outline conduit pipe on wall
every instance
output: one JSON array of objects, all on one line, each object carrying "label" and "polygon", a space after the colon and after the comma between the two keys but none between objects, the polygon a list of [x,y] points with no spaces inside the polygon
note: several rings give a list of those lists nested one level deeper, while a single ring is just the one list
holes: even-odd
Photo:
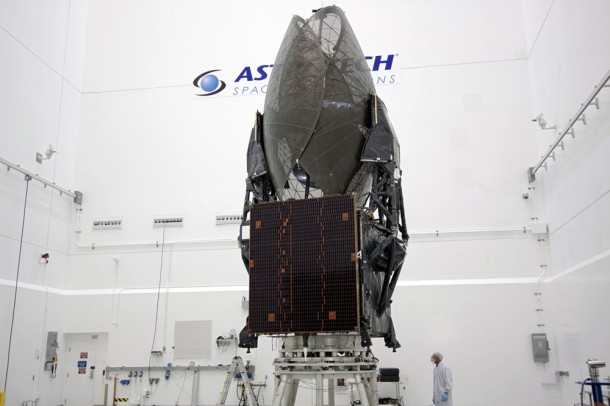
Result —
[{"label": "conduit pipe on wall", "polygon": [[[165,245],[194,245],[198,244],[202,245],[201,249],[205,250],[214,249],[218,249],[239,248],[237,244],[237,238],[233,239],[196,239],[186,240],[166,241]],[[85,243],[76,242],[75,245],[77,248],[81,248],[93,250],[100,248],[160,248],[161,243],[159,240],[154,242],[122,242],[106,244],[96,244],[95,242]]]},{"label": "conduit pipe on wall", "polygon": [[555,157],[555,150],[559,145],[563,150],[563,138],[569,133],[574,136],[573,126],[579,120],[586,124],[586,120],[583,113],[589,106],[594,105],[599,109],[599,102],[595,99],[598,94],[604,87],[608,87],[607,83],[610,78],[610,69],[596,86],[595,86],[593,91],[581,105],[579,109],[569,121],[565,129],[564,129],[535,166],[528,168],[528,180],[530,184],[536,180],[535,175],[540,168],[544,166],[546,170],[546,161],[550,156],[554,161]]},{"label": "conduit pipe on wall", "polygon": [[420,231],[409,232],[410,240],[413,238],[443,237],[460,236],[472,236],[495,235],[501,234],[506,235],[535,234],[536,229],[531,226],[522,226],[518,227],[492,228],[453,229]]},{"label": "conduit pipe on wall", "polygon": [[83,194],[78,191],[73,192],[57,185],[53,182],[47,180],[41,177],[40,176],[20,167],[19,165],[12,163],[0,157],[0,163],[6,165],[7,170],[13,169],[24,174],[29,176],[33,179],[38,181],[60,192],[60,194],[65,194],[73,198],[73,202],[79,205],[82,205],[82,200]]},{"label": "conduit pipe on wall", "polygon": [[[434,230],[409,232],[410,242],[419,239],[439,238],[448,237],[456,237],[460,236],[473,238],[478,236],[499,235],[511,235],[515,236],[532,235],[539,235],[538,229],[531,226],[520,226],[518,227],[496,228],[451,229],[438,229]],[[236,239],[194,239],[190,240],[180,240],[165,242],[166,245],[202,245],[197,248],[203,250],[226,249],[239,249]],[[106,244],[86,243],[82,243],[76,242],[76,247],[86,249],[94,250],[99,248],[103,249],[114,248],[159,248],[161,243],[158,241],[153,242],[123,242]]]}]

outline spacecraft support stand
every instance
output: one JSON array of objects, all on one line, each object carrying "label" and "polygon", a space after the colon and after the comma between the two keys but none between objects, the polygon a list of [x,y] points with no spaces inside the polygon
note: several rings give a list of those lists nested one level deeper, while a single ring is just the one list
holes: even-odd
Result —
[{"label": "spacecraft support stand", "polygon": [[302,336],[286,337],[283,346],[279,351],[279,357],[274,360],[275,374],[279,381],[275,389],[272,406],[294,406],[299,385],[302,380],[315,380],[316,406],[324,406],[324,381],[327,381],[328,406],[335,406],[335,383],[337,379],[352,380],[358,394],[361,406],[378,406],[377,375],[377,360],[368,354],[368,350],[359,345],[359,336],[348,336],[328,335],[326,336],[313,336],[308,338],[309,348],[302,346]]}]

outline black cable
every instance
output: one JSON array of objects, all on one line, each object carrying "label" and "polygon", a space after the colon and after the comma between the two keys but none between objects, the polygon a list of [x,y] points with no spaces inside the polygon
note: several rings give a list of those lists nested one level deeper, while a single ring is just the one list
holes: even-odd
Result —
[{"label": "black cable", "polygon": [[11,350],[12,336],[14,324],[16,305],[17,297],[21,258],[23,242],[24,230],[26,215],[27,201],[29,186],[29,181],[32,179],[30,175],[25,176],[26,185],[26,189],[25,194],[23,215],[21,233],[19,248],[18,260],[14,295],[13,306],[10,330],[9,337],[6,369],[3,392],[6,392],[8,377],[9,373],[9,369]]},{"label": "black cable", "polygon": [[245,387],[243,383],[241,386],[241,395],[240,392],[240,384],[236,385],[236,395],[238,399],[238,406],[241,406],[243,402],[243,405],[245,406],[246,402],[246,400]]},{"label": "black cable", "polygon": [[153,386],[150,383],[150,375],[151,365],[154,348],[156,336],[158,321],[159,306],[161,289],[162,273],[163,267],[164,245],[165,237],[165,233],[166,225],[163,226],[163,231],[161,249],[161,255],[159,275],[159,279],[157,292],[157,296],[155,316],[155,321],[154,325],[153,338],[149,357],[148,374],[149,382],[149,386]]}]

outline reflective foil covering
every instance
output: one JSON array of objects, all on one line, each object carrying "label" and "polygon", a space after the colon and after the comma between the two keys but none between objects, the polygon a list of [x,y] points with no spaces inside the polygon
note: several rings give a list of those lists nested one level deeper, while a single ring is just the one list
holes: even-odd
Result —
[{"label": "reflective foil covering", "polygon": [[[361,167],[360,156],[370,120],[368,112],[370,96],[375,90],[370,72],[363,53],[349,23],[339,7],[327,7],[319,10],[306,21],[296,16],[291,21],[275,61],[269,82],[265,103],[264,140],[265,150],[275,190],[284,191],[284,187],[298,160],[299,166],[305,170],[324,194],[346,193],[351,180]],[[279,197],[294,198],[289,188]]]}]

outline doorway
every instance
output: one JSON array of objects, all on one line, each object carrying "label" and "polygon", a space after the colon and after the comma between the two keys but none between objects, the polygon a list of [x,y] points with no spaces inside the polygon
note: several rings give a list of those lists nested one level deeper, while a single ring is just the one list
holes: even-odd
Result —
[{"label": "doorway", "polygon": [[103,372],[105,372],[108,341],[108,333],[76,333],[72,334],[64,334],[63,357],[63,362],[60,361],[60,371],[65,375],[64,406],[91,406],[104,404],[105,389]]}]

